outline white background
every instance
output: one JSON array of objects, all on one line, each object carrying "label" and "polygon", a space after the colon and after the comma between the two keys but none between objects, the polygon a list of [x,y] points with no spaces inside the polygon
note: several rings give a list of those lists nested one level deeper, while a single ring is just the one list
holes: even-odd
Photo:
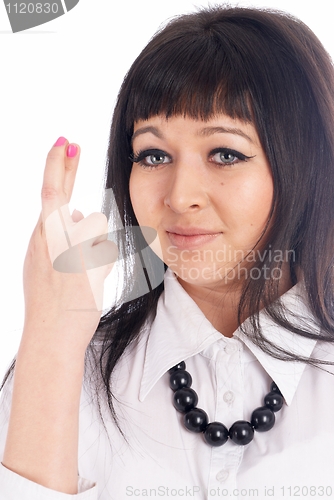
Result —
[{"label": "white background", "polygon": [[[104,169],[112,111],[119,87],[126,72],[135,58],[161,24],[172,16],[193,11],[198,6],[208,6],[207,0],[126,0],[80,0],[79,4],[67,14],[51,22],[21,33],[12,34],[4,4],[0,1],[0,51],[1,55],[0,90],[0,161],[1,171],[0,210],[1,232],[1,272],[0,287],[1,309],[0,334],[0,379],[17,350],[22,332],[24,313],[22,270],[26,250],[31,233],[36,224],[41,209],[40,194],[45,159],[48,151],[59,136],[65,136],[70,141],[80,144],[82,151],[77,179],[72,198],[71,207],[81,210],[85,216],[94,211],[99,211],[103,187]],[[241,6],[257,6],[281,9],[296,15],[312,28],[332,56],[334,56],[333,13],[332,0],[262,0],[244,0],[237,3]],[[106,308],[110,303],[112,283],[109,279],[105,300]],[[232,0],[231,5],[238,4]]]}]

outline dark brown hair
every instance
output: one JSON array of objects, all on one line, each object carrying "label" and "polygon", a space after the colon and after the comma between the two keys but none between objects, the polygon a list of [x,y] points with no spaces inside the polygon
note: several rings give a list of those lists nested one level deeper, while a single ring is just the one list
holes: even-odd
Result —
[{"label": "dark brown hair", "polygon": [[[267,236],[267,245],[274,251],[288,252],[291,282],[296,284],[298,272],[302,275],[310,308],[321,331],[321,335],[295,322],[288,321],[278,295],[278,279],[247,280],[239,305],[239,321],[246,311],[251,317],[251,328],[244,332],[268,354],[288,361],[292,359],[315,364],[323,361],[299,357],[274,345],[261,331],[258,316],[261,301],[275,322],[296,334],[334,342],[333,283],[333,253],[334,245],[333,222],[334,176],[334,73],[331,59],[318,39],[307,26],[297,19],[282,12],[259,9],[218,6],[202,9],[195,13],[175,18],[156,34],[136,59],[125,78],[119,93],[111,127],[106,174],[106,188],[112,188],[125,229],[138,225],[131,204],[129,193],[131,142],[134,121],[161,114],[168,116],[183,115],[206,121],[219,112],[253,123],[271,167],[274,183],[274,195],[271,218],[271,229]],[[129,301],[135,280],[135,269],[124,259],[124,288],[121,301],[101,318],[99,328],[88,350],[94,357],[109,406],[113,413],[110,379],[115,365],[127,346],[139,336],[143,325],[154,316],[158,299],[163,289],[163,283],[136,299]],[[124,257],[129,247],[134,254],[142,243],[134,233],[129,231],[125,242],[121,242]],[[254,263],[258,268],[278,266],[267,254],[263,261]],[[106,201],[103,211],[112,218],[112,208]],[[158,258],[151,252],[152,268],[146,271],[149,276]],[[102,339],[102,345],[96,351],[95,340]]]}]

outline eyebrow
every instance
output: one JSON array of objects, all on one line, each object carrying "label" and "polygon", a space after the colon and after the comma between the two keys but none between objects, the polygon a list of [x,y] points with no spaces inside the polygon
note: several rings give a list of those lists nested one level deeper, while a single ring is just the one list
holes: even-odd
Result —
[{"label": "eyebrow", "polygon": [[163,139],[164,137],[163,135],[156,127],[152,126],[147,126],[136,130],[133,135],[131,140],[131,144],[132,144],[135,138],[140,135],[147,133],[151,133],[160,139]]},{"label": "eyebrow", "polygon": [[[235,135],[239,135],[247,140],[254,145],[254,141],[244,132],[240,129],[236,128],[224,127],[218,126],[216,127],[206,127],[198,131],[197,135],[204,137],[208,137],[217,133],[226,133]],[[151,133],[160,139],[164,139],[163,134],[159,130],[159,129],[153,126],[147,126],[136,130],[132,136],[131,143],[133,143],[134,139],[138,136],[147,133]]]},{"label": "eyebrow", "polygon": [[226,133],[236,135],[238,135],[244,138],[253,144],[254,144],[254,141],[244,132],[240,129],[236,128],[224,127],[219,126],[217,127],[206,127],[200,130],[197,135],[207,137],[212,135],[216,133]]}]

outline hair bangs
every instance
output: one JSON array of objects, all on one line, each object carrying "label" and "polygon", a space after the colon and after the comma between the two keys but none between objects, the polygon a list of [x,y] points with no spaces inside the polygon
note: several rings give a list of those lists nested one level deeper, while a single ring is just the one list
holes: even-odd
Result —
[{"label": "hair bangs", "polygon": [[218,114],[223,114],[249,122],[252,122],[252,102],[249,90],[250,86],[242,62],[230,57],[231,51],[224,47],[221,42],[212,37],[187,39],[185,42],[181,37],[168,44],[151,48],[146,55],[141,57],[140,65],[134,63],[128,75],[132,85],[128,88],[128,98],[125,116],[127,132],[131,134],[134,121],[145,120],[153,116],[164,114],[166,118],[179,115],[206,121]]}]

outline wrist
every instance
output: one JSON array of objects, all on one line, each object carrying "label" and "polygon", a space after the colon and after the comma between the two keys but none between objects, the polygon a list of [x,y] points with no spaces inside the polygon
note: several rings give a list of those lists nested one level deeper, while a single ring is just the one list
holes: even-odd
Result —
[{"label": "wrist", "polygon": [[18,357],[26,354],[41,356],[50,360],[61,360],[74,362],[83,363],[87,346],[73,329],[68,329],[60,328],[55,325],[51,328],[50,325],[38,325],[30,324],[24,326],[18,353]]}]

